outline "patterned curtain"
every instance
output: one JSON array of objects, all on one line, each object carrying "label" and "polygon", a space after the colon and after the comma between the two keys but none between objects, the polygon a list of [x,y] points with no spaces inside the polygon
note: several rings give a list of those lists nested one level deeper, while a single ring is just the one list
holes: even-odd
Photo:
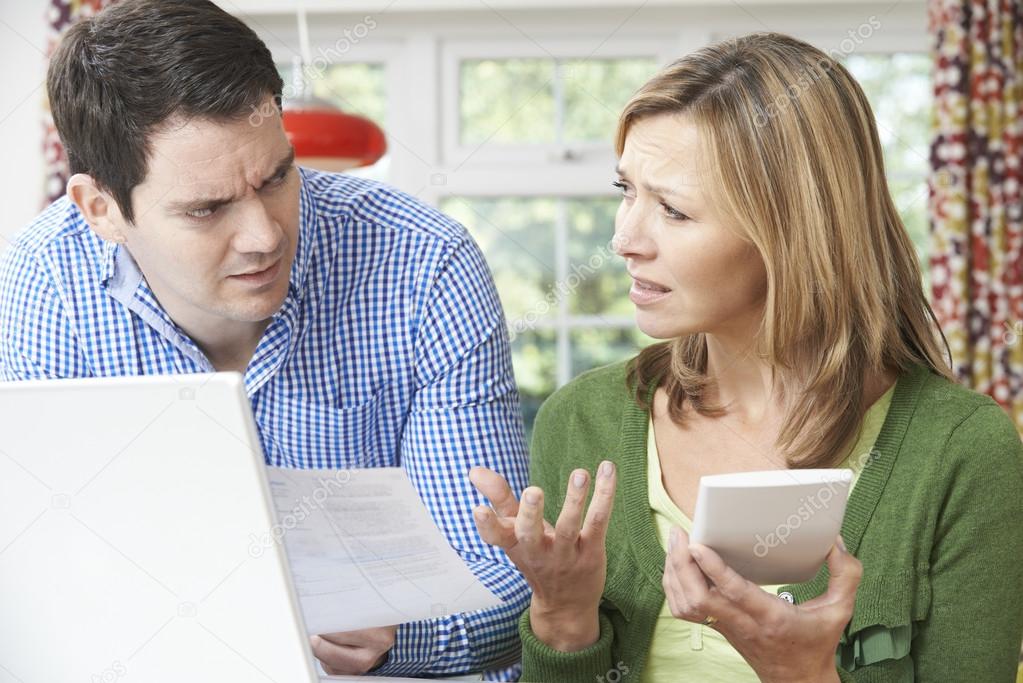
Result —
[{"label": "patterned curtain", "polygon": [[[61,197],[64,193],[68,176],[67,161],[52,119],[48,103],[44,107],[44,127],[43,150],[46,164],[44,194],[44,206]],[[114,0],[52,0],[47,11],[47,34],[48,54],[52,54],[65,30],[81,18],[88,18]]]},{"label": "patterned curtain", "polygon": [[931,267],[934,309],[951,346],[955,373],[961,382],[996,399],[1012,416],[1023,433],[1023,160],[1023,0],[930,0],[929,17],[935,52],[936,133],[931,150],[930,209],[932,237]]}]

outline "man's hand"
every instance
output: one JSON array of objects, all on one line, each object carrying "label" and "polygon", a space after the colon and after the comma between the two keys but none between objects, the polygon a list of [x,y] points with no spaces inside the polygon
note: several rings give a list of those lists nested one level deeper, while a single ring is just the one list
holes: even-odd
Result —
[{"label": "man's hand", "polygon": [[397,625],[356,631],[316,635],[310,637],[313,653],[321,663],[326,673],[330,675],[362,675],[386,663],[390,649],[394,646]]}]

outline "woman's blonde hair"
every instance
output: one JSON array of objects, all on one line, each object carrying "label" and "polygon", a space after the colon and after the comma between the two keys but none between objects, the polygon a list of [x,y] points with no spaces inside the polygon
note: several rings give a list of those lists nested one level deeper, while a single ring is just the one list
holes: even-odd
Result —
[{"label": "woman's blonde hair", "polygon": [[[718,212],[732,221],[758,250],[767,269],[766,305],[757,344],[773,368],[786,403],[786,416],[776,444],[791,467],[835,467],[855,439],[864,414],[864,391],[867,374],[924,364],[939,375],[952,378],[937,338],[941,333],[922,286],[916,253],[887,188],[881,148],[870,105],[858,84],[841,64],[808,43],[777,33],[758,33],[714,44],[679,59],[658,73],[630,99],[620,118],[615,142],[620,157],[632,124],[648,116],[682,114],[697,126],[711,177],[704,183]],[[687,399],[701,415],[721,414],[721,407],[704,398],[714,379],[708,375],[706,334],[695,333],[645,348],[630,365],[629,380],[644,408],[655,384],[667,390],[670,419],[681,424]]]}]

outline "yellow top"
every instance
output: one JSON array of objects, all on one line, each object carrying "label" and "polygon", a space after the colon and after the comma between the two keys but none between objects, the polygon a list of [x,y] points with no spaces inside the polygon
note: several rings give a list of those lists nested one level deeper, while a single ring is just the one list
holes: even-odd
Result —
[{"label": "yellow top", "polygon": [[[641,675],[641,683],[676,683],[683,680],[700,681],[704,683],[757,683],[759,679],[738,652],[714,629],[674,618],[665,600],[658,616],[646,662]],[[687,532],[691,532],[692,522],[671,500],[664,487],[652,422],[648,425],[648,498],[661,546],[665,548],[672,526],[679,526]],[[885,419],[894,390],[894,384],[867,411],[857,440],[840,466],[853,469],[853,486],[868,458]],[[763,590],[776,594],[779,586],[764,586]]]}]

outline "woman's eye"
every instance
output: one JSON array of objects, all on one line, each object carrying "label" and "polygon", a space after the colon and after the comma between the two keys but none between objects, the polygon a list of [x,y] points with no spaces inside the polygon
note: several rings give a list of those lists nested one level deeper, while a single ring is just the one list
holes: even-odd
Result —
[{"label": "woman's eye", "polygon": [[673,208],[666,204],[662,204],[665,214],[669,219],[681,221],[689,220],[690,218],[685,214]]},{"label": "woman's eye", "polygon": [[620,181],[616,181],[612,182],[612,186],[617,188],[621,191],[622,195],[626,197],[630,197],[629,186]]}]

